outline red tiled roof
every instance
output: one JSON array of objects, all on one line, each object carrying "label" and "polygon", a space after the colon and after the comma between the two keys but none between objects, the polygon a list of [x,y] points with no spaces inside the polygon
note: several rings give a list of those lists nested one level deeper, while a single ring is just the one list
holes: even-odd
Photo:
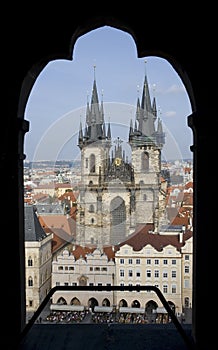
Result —
[{"label": "red tiled roof", "polygon": [[[75,260],[79,259],[81,257],[84,259],[86,259],[86,255],[89,254],[93,253],[94,251],[97,247],[96,245],[85,246],[81,246],[76,244],[74,246],[73,244],[70,250],[71,254],[73,254],[75,258]],[[115,253],[115,251],[112,246],[106,246],[104,247],[103,248],[103,252],[107,255],[108,259],[108,261],[112,259],[114,259]]]},{"label": "red tiled roof", "polygon": [[186,231],[183,236],[183,241],[181,244],[179,241],[179,235],[164,235],[153,233],[151,233],[154,227],[152,224],[147,224],[145,225],[141,225],[132,235],[119,245],[120,247],[126,244],[132,246],[134,251],[139,251],[144,247],[149,244],[150,245],[158,251],[160,251],[165,247],[169,245],[170,245],[174,246],[178,251],[184,245],[186,240],[192,236],[192,232],[190,231]]}]

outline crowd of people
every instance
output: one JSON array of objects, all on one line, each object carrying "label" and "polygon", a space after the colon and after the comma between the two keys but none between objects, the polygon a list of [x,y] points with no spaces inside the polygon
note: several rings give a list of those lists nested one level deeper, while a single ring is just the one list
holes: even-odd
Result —
[{"label": "crowd of people", "polygon": [[169,323],[168,315],[161,316],[157,316],[149,317],[145,314],[137,313],[101,312],[91,312],[87,310],[83,311],[51,311],[45,318],[42,322],[51,323],[88,323],[101,324],[108,323],[106,324],[115,323],[136,324],[159,323]]},{"label": "crowd of people", "polygon": [[46,322],[64,323],[79,323],[84,320],[85,317],[87,313],[87,311],[52,311],[45,319],[44,321]]}]

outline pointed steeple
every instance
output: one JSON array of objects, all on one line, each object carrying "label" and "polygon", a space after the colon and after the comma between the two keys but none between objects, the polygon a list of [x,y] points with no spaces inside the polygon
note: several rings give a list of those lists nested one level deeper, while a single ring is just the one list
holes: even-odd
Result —
[{"label": "pointed steeple", "polygon": [[134,135],[133,132],[133,123],[131,118],[130,121],[129,134],[129,142],[130,142],[133,135]]},{"label": "pointed steeple", "polygon": [[80,148],[81,148],[83,141],[83,137],[82,124],[80,120],[80,126],[79,130],[78,143]]},{"label": "pointed steeple", "polygon": [[104,114],[103,101],[103,97],[101,103],[99,103],[98,93],[97,88],[95,73],[95,70],[96,66],[94,66],[94,78],[92,92],[91,96],[91,100],[90,104],[87,100],[86,113],[86,137],[84,140],[85,143],[90,143],[88,144],[95,142],[99,140],[106,139],[105,131]]},{"label": "pointed steeple", "polygon": [[161,122],[160,118],[158,118],[157,133],[157,141],[158,143],[163,145],[164,143],[165,145],[165,133],[163,132],[162,121]]},{"label": "pointed steeple", "polygon": [[157,110],[156,105],[156,101],[155,96],[153,99],[152,108],[154,116],[158,117],[157,116]]},{"label": "pointed steeple", "polygon": [[130,142],[137,143],[137,145],[143,145],[153,143],[158,144],[161,139],[160,147],[162,147],[164,139],[164,133],[159,133],[156,129],[155,123],[157,118],[157,113],[156,100],[154,96],[152,103],[151,102],[148,80],[146,70],[145,71],[143,89],[141,99],[141,104],[138,96],[137,100],[135,120],[135,126],[134,130],[130,128],[129,138]]},{"label": "pointed steeple", "polygon": [[[148,82],[146,70],[145,71],[144,83],[141,101],[140,112],[139,120],[138,117],[138,111],[136,117],[138,119],[139,123],[139,130],[141,134],[148,137],[152,137],[154,135],[155,131],[155,125],[154,123],[156,119],[156,115],[153,112],[153,107],[152,109],[150,94]],[[138,103],[137,105],[137,111],[138,109]]]},{"label": "pointed steeple", "polygon": [[111,132],[110,121],[108,124],[107,137],[108,140],[111,140]]}]

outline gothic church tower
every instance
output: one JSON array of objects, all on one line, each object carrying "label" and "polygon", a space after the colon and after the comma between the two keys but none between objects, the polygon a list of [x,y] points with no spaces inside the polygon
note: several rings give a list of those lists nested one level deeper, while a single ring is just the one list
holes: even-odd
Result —
[{"label": "gothic church tower", "polygon": [[81,151],[81,182],[78,201],[76,241],[79,245],[95,244],[99,246],[119,244],[135,230],[137,224],[146,223],[153,223],[158,224],[158,217],[161,163],[161,151],[164,141],[164,137],[160,120],[158,120],[157,131],[154,126],[157,116],[155,99],[151,105],[146,75],[141,102],[137,102],[135,127],[131,123],[129,133],[129,141],[132,151],[132,164],[128,161],[122,148],[122,142],[119,137],[112,143],[110,122],[106,130],[104,115],[103,101],[99,102],[96,79],[94,79],[91,101],[87,102],[86,113],[86,124],[84,128],[80,125],[78,144]]},{"label": "gothic church tower", "polygon": [[134,126],[132,120],[130,124],[129,141],[132,151],[132,165],[134,170],[135,188],[135,203],[136,203],[134,215],[135,224],[148,223],[153,223],[156,231],[158,230],[160,222],[164,216],[163,208],[161,208],[160,203],[161,179],[161,151],[165,142],[165,136],[163,132],[161,120],[157,117],[156,101],[154,97],[152,103],[151,101],[147,77],[146,73],[145,75],[143,89],[141,100],[137,99],[136,116]]}]

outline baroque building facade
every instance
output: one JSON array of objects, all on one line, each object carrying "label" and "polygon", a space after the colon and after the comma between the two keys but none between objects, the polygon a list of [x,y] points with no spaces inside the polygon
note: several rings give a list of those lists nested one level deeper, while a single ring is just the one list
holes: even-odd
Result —
[{"label": "baroque building facade", "polygon": [[186,230],[181,226],[170,227],[168,231],[158,234],[153,232],[153,225],[149,224],[140,226],[136,232],[131,235],[118,246],[106,246],[102,248],[94,247],[83,247],[71,244],[64,248],[52,262],[52,287],[59,286],[120,286],[121,290],[109,291],[81,290],[61,290],[55,292],[52,299],[51,310],[90,310],[94,311],[124,313],[140,313],[145,315],[148,320],[155,320],[158,313],[167,314],[157,294],[151,291],[122,290],[122,286],[143,286],[150,285],[159,288],[171,308],[180,318],[190,322],[189,316],[192,305],[192,261],[193,253],[192,230]]}]

